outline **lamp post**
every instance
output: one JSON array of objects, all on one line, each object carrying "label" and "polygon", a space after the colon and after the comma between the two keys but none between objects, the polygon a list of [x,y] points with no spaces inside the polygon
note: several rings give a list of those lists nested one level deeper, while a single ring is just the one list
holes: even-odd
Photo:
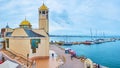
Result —
[{"label": "lamp post", "polygon": [[28,62],[29,54],[27,54],[27,68],[28,66]]}]

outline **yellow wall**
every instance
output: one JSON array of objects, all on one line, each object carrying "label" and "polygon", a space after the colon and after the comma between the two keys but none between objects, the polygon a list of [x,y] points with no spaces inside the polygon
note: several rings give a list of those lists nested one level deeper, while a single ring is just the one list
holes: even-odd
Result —
[{"label": "yellow wall", "polygon": [[[10,51],[15,53],[19,55],[24,57],[25,59],[27,56],[27,54],[29,54],[29,58],[31,58],[37,56],[43,57],[46,56],[44,57],[49,56],[49,38],[45,31],[43,30],[32,30],[44,36],[46,37],[37,38],[38,39],[42,39],[41,40],[39,44],[37,49],[36,47],[36,53],[32,53],[31,44],[30,39],[36,39],[36,38],[25,38],[13,37],[9,38],[9,46],[8,50],[10,50]],[[26,35],[23,30],[24,29],[15,29],[15,30],[12,35],[13,36],[18,36],[19,34],[24,35],[25,34]]]},{"label": "yellow wall", "polygon": [[8,28],[6,28],[6,32],[12,32],[13,30],[14,29]]},{"label": "yellow wall", "polygon": [[17,38],[18,39],[12,38],[10,38],[9,41],[9,50],[11,50],[13,52],[18,53],[18,55],[25,57],[27,57],[27,55],[30,51],[30,39],[25,39],[21,38],[23,39]]},{"label": "yellow wall", "polygon": [[39,29],[41,29],[46,30],[44,31],[48,33],[49,29],[48,25],[49,25],[47,17],[46,19],[46,14],[45,16],[41,15],[40,14],[39,25]]},{"label": "yellow wall", "polygon": [[23,28],[17,28],[13,31],[12,36],[28,36],[26,33]]},{"label": "yellow wall", "polygon": [[10,51],[15,53],[19,55],[20,56],[24,57],[25,59],[27,56],[27,54],[29,54],[29,58],[31,58],[37,56],[43,57],[46,56],[44,57],[49,56],[49,41],[48,43],[49,39],[47,37],[45,38],[41,38],[41,42],[39,44],[37,49],[36,47],[36,53],[32,53],[31,45],[30,40],[31,39],[23,38],[9,38],[9,49],[7,50],[11,50]]},{"label": "yellow wall", "polygon": [[49,56],[49,45],[48,38],[41,38],[41,42],[38,44],[38,48],[36,48],[36,53],[32,53],[32,48],[30,51],[30,56],[31,58],[37,56],[44,57]]},{"label": "yellow wall", "polygon": [[[37,49],[37,53],[33,55],[40,56],[49,56],[49,37],[44,30],[39,30],[35,29],[37,30],[32,30],[35,32],[44,36],[46,37],[42,38],[41,39],[41,43],[40,43],[38,48]],[[31,55],[32,55],[32,54],[31,53]]]}]

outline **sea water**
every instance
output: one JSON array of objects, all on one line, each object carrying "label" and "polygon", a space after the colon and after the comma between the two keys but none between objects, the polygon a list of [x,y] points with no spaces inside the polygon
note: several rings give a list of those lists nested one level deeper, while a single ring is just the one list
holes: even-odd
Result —
[{"label": "sea water", "polygon": [[[115,41],[117,42],[108,42],[100,44],[88,45],[81,45],[83,44],[79,45],[67,46],[61,46],[64,48],[70,48],[74,50],[75,52],[76,50],[77,55],[80,56],[84,55],[85,56],[88,58],[89,58],[94,62],[98,64],[100,64],[104,66],[106,66],[110,68],[120,68],[120,41]],[[90,40],[90,38],[76,37],[70,37],[70,41],[81,41]],[[50,40],[55,41],[59,41],[63,40],[63,42],[65,38],[63,37],[53,37],[51,38],[50,39]]]}]

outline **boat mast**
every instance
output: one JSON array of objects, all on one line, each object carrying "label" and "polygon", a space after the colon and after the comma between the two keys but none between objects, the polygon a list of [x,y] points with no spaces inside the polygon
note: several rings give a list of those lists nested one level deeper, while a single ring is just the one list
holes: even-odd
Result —
[{"label": "boat mast", "polygon": [[103,31],[103,38],[105,38],[105,33]]},{"label": "boat mast", "polygon": [[91,27],[90,30],[91,40],[93,40],[93,37],[91,36],[93,36]]}]

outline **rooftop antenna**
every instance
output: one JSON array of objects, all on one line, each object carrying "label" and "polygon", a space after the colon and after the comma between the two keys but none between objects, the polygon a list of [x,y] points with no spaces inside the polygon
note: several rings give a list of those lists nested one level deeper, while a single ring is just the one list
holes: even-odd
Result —
[{"label": "rooftop antenna", "polygon": [[44,5],[44,0],[42,1],[43,3]]},{"label": "rooftop antenna", "polygon": [[26,17],[25,15],[25,19],[26,21]]},{"label": "rooftop antenna", "polygon": [[45,2],[48,0],[44,0],[42,1],[44,5],[45,3]]},{"label": "rooftop antenna", "polygon": [[8,21],[7,24],[8,26]]}]

